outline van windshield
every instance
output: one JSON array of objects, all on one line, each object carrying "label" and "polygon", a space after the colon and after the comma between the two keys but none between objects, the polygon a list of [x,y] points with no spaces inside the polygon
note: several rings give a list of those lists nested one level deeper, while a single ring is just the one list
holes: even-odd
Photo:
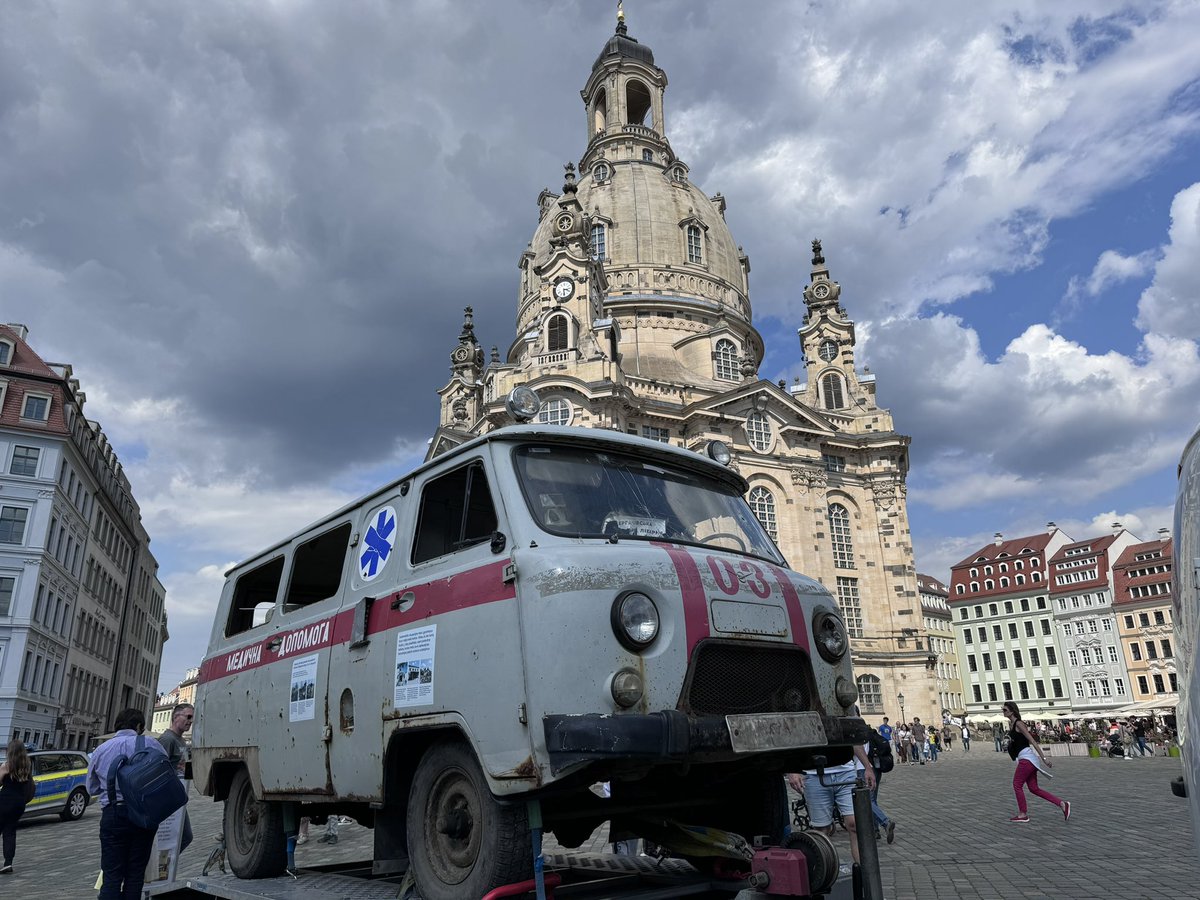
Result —
[{"label": "van windshield", "polygon": [[530,513],[540,527],[551,534],[580,538],[657,540],[717,547],[782,563],[782,557],[742,497],[720,482],[657,461],[651,462],[630,455],[565,446],[523,445],[514,450],[516,469]]}]

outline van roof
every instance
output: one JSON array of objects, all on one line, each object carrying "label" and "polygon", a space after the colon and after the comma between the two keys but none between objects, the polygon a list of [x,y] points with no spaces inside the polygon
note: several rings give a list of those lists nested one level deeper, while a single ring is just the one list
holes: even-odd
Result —
[{"label": "van roof", "polygon": [[257,564],[289,544],[297,538],[341,517],[431,468],[442,465],[458,456],[468,453],[489,442],[523,442],[533,440],[592,446],[600,445],[623,451],[640,450],[656,455],[670,457],[672,462],[723,482],[743,495],[748,489],[748,483],[741,475],[697,452],[658,441],[605,429],[537,424],[533,425],[511,425],[488,432],[424,463],[419,467],[328,514],[236,564],[225,572],[225,578],[251,564]]}]

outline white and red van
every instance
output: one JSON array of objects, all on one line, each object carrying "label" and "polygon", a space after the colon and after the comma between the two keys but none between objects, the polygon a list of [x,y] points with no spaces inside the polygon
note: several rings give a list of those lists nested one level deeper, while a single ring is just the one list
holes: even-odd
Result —
[{"label": "white and red van", "polygon": [[[742,497],[748,486],[736,472],[697,452],[603,430],[519,424],[474,439],[231,569],[228,574],[197,690],[193,767],[200,790],[224,802],[228,859],[243,879],[278,874],[284,869],[284,817],[341,813],[375,828],[375,870],[388,873],[412,865],[425,900],[478,897],[493,887],[529,877],[529,811],[565,846],[578,846],[605,820],[635,832],[639,816],[656,815],[752,835],[780,836],[786,813],[781,772],[809,767],[816,753],[841,763],[867,731],[852,711],[856,696],[844,623],[828,590],[790,569]],[[601,800],[588,787],[599,780],[611,782],[611,797]]]}]

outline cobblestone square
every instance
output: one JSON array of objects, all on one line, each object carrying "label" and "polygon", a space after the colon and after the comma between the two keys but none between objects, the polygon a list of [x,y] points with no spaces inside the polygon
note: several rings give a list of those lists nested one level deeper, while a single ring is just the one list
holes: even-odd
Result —
[{"label": "cobblestone square", "polygon": [[[902,765],[884,778],[880,804],[898,821],[895,845],[879,847],[887,900],[1003,900],[1052,897],[1058,900],[1200,898],[1200,872],[1185,804],[1170,793],[1169,781],[1180,772],[1177,758],[1119,760],[1067,757],[1054,760],[1054,779],[1042,785],[1073,803],[1071,822],[1064,822],[1058,810],[1039,798],[1029,797],[1030,825],[1012,825],[1008,820],[1016,809],[1010,781],[1015,767],[1006,755],[978,742],[968,754],[958,749],[925,766]],[[63,823],[52,817],[29,820],[18,828],[15,873],[0,880],[1,898],[95,898],[92,888],[99,869],[98,808],[93,805],[79,822]],[[316,842],[323,829],[314,826],[311,842],[296,851],[301,866],[369,859],[372,845],[371,830],[348,823],[334,848]],[[197,841],[183,855],[181,873],[197,875],[220,828],[222,806],[193,795],[190,808]],[[606,834],[601,828],[586,849],[604,850]],[[844,834],[835,840],[841,855],[849,855]]]}]

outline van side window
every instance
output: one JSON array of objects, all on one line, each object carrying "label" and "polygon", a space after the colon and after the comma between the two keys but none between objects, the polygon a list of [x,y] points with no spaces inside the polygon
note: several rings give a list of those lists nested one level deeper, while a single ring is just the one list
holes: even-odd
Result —
[{"label": "van side window", "polygon": [[266,622],[266,612],[273,609],[283,573],[284,558],[280,556],[240,576],[235,584],[234,593],[227,621],[226,636],[236,635]]},{"label": "van side window", "polygon": [[348,522],[298,546],[293,557],[291,576],[283,610],[315,604],[338,593],[345,566],[352,524]]},{"label": "van side window", "polygon": [[490,538],[497,526],[497,519],[483,464],[476,462],[430,481],[423,490],[412,557],[413,563],[420,563],[481,542]]}]

